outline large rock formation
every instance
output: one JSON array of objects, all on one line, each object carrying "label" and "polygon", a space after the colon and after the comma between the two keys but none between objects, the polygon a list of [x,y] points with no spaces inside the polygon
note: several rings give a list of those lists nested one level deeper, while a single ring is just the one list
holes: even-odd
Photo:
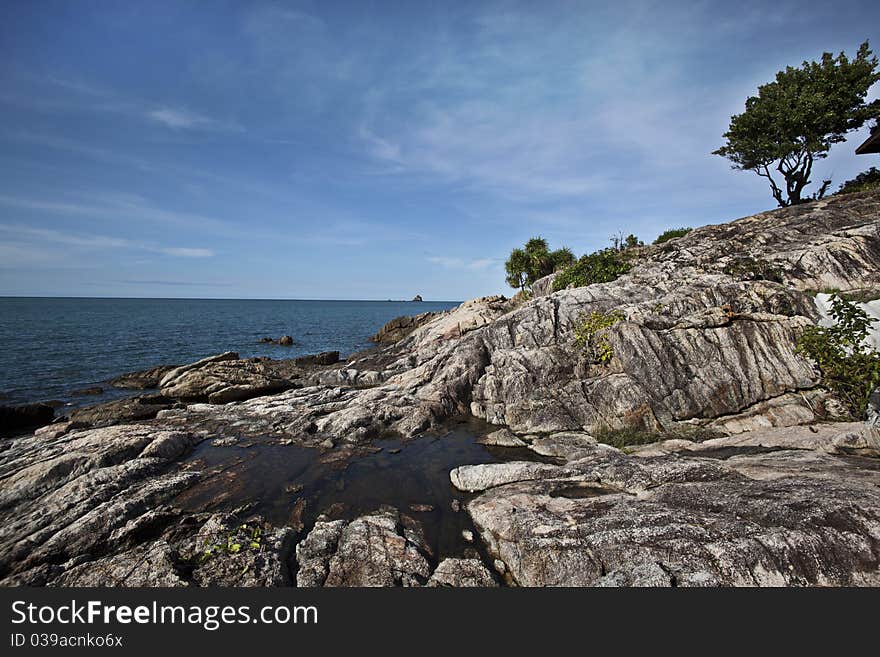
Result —
[{"label": "large rock formation", "polygon": [[[533,299],[512,309],[504,297],[479,298],[439,315],[390,346],[353,358],[341,368],[328,369],[312,380],[317,385],[277,395],[269,402],[244,403],[230,412],[242,421],[262,423],[268,410],[274,418],[285,417],[288,428],[359,443],[388,428],[410,436],[463,411],[521,433],[572,430],[592,431],[633,427],[660,430],[696,422],[731,431],[795,424],[836,416],[840,408],[818,386],[818,370],[795,349],[798,332],[819,318],[809,287],[835,285],[846,291],[879,288],[880,198],[876,193],[841,197],[698,229],[670,243],[641,249],[631,271],[614,282],[566,290]],[[595,362],[575,340],[575,330],[586,314],[615,312],[623,318],[605,331],[612,356],[605,362]]]},{"label": "large rock formation", "polygon": [[371,337],[371,341],[381,344],[392,344],[402,339],[411,333],[417,328],[425,324],[435,318],[438,313],[432,312],[427,312],[412,316],[401,316],[393,319],[386,323],[375,335]]},{"label": "large rock formation", "polygon": [[875,459],[850,454],[878,454],[880,431],[871,431],[862,425],[828,425],[814,433],[805,427],[777,430],[777,436],[755,435],[749,440],[720,441],[689,450],[682,440],[659,451],[646,450],[644,456],[629,456],[607,446],[590,447],[562,465],[521,463],[463,466],[452,472],[452,483],[464,491],[485,491],[467,504],[467,510],[509,584],[525,586],[565,586],[880,585],[880,469]]},{"label": "large rock formation", "polygon": [[[182,465],[181,458],[207,437],[238,444],[249,439],[320,449],[321,458],[343,466],[388,430],[410,438],[466,412],[508,429],[485,440],[499,449],[531,449],[538,461],[456,467],[450,481],[477,495],[465,505],[496,570],[509,584],[877,584],[880,526],[876,434],[855,425],[827,423],[842,413],[836,400],[819,386],[818,371],[794,347],[799,331],[820,318],[810,290],[829,287],[850,291],[880,290],[880,192],[839,197],[695,230],[684,237],[634,254],[631,271],[614,282],[554,292],[515,304],[500,296],[477,299],[431,318],[394,343],[353,357],[340,365],[299,365],[227,354],[164,372],[157,381],[161,394],[177,403],[136,424],[85,430],[82,421],[64,422],[6,443],[0,454],[0,575],[6,583],[90,583],[105,578],[121,584],[284,584],[294,578],[288,569],[296,528],[272,528],[246,512],[223,514],[185,513],[174,505],[175,496],[203,478],[201,469]],[[347,520],[320,519],[300,537],[295,578],[305,585],[437,585],[487,582],[473,554],[430,554],[417,525],[394,509],[385,508]],[[627,455],[594,439],[609,430],[667,432],[718,441],[669,440]],[[601,359],[576,342],[575,331],[591,313],[607,321]],[[271,540],[242,553],[244,533],[258,529]]]}]

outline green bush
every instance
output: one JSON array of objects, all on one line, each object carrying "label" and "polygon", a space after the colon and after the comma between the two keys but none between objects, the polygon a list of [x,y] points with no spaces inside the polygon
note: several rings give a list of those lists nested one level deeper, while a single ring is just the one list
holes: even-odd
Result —
[{"label": "green bush", "polygon": [[653,244],[656,245],[664,243],[671,239],[681,237],[692,231],[692,228],[683,227],[681,228],[669,229],[660,234],[654,241]]},{"label": "green bush", "polygon": [[830,314],[837,324],[830,327],[811,326],[807,328],[798,340],[798,351],[815,361],[821,371],[823,385],[836,393],[854,418],[864,417],[870,395],[875,389],[880,388],[880,352],[865,346],[863,342],[870,332],[871,324],[876,321],[854,303],[836,295],[831,298]]},{"label": "green bush", "polygon": [[613,357],[613,351],[605,330],[624,319],[624,315],[619,311],[604,313],[594,311],[588,314],[584,313],[579,316],[578,323],[574,329],[576,345],[585,350],[591,362],[606,365]]},{"label": "green bush", "polygon": [[838,190],[837,194],[847,194],[867,191],[875,189],[880,189],[880,171],[876,167],[873,167],[861,173],[854,178],[843,183]]},{"label": "green bush", "polygon": [[581,257],[577,262],[563,269],[554,281],[553,286],[554,291],[562,290],[570,286],[581,287],[596,283],[602,283],[614,281],[620,276],[628,272],[631,266],[621,258],[618,252],[612,249],[604,249]]}]

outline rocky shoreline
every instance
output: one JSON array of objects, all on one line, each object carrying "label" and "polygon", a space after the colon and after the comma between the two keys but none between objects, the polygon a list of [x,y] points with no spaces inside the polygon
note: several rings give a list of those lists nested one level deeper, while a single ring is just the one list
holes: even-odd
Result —
[{"label": "rocky shoreline", "polygon": [[[548,279],[535,284],[532,299],[513,301],[500,296],[471,300],[452,310],[392,321],[376,336],[377,348],[338,362],[338,353],[293,360],[241,359],[234,353],[118,377],[119,384],[146,391],[141,396],[87,408],[26,435],[3,441],[0,453],[0,579],[3,585],[236,586],[879,585],[880,581],[880,428],[846,418],[838,400],[820,385],[819,372],[794,347],[798,333],[819,319],[815,291],[880,291],[880,193],[841,196],[695,230],[666,244],[634,250],[631,271],[614,282],[553,292]],[[224,462],[203,465],[190,457],[201,450],[238,449],[228,463],[230,476],[254,454],[297,454],[329,470],[350,474],[391,435],[404,446],[440,437],[444,427],[464,416],[487,423],[475,440],[504,456],[450,468],[448,478],[473,544],[446,554],[426,537],[425,512],[383,504],[358,512],[319,508],[294,481],[283,493],[300,515],[272,523],[251,504],[201,511],[181,507],[181,496],[225,468]],[[574,329],[583,313],[612,313],[622,317],[606,331],[612,358],[596,363],[575,343]],[[629,430],[673,439],[620,449],[596,440]]]}]

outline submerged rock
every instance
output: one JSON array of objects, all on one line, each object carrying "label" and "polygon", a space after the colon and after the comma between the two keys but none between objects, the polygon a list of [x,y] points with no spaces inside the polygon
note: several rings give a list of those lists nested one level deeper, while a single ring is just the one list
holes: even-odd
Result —
[{"label": "submerged rock", "polygon": [[101,395],[104,391],[102,387],[98,386],[90,387],[74,390],[70,393],[75,396],[88,396]]}]

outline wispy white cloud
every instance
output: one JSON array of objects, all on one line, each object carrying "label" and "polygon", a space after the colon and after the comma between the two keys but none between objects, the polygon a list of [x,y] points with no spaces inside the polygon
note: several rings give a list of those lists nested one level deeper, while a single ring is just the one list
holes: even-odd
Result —
[{"label": "wispy white cloud", "polygon": [[233,223],[197,214],[164,209],[151,204],[141,197],[135,195],[117,194],[92,194],[92,203],[82,203],[5,195],[0,195],[0,205],[29,210],[41,211],[62,216],[73,215],[91,218],[117,221],[123,218],[133,219],[150,224],[161,224],[172,225],[192,230],[202,230],[220,234],[239,235],[246,234],[246,229]]},{"label": "wispy white cloud", "polygon": [[221,121],[180,108],[162,107],[146,111],[146,117],[152,121],[174,129],[192,129],[230,131],[241,131],[240,127],[234,124]]},{"label": "wispy white cloud", "polygon": [[425,259],[434,264],[450,269],[481,270],[500,265],[500,260],[493,258],[466,259],[458,257],[440,256],[430,256]]},{"label": "wispy white cloud", "polygon": [[30,109],[41,112],[55,113],[74,112],[100,114],[115,114],[177,130],[195,130],[229,132],[240,132],[244,129],[235,122],[216,118],[181,107],[158,105],[141,98],[136,98],[80,80],[70,80],[52,76],[22,75],[31,85],[30,91],[0,92],[0,102]]},{"label": "wispy white cloud", "polygon": [[171,247],[144,241],[134,240],[107,235],[68,232],[45,228],[37,228],[18,224],[0,223],[0,233],[5,234],[3,239],[29,245],[55,244],[89,250],[136,250],[183,258],[201,258],[215,256],[214,250],[198,247]]},{"label": "wispy white cloud", "polygon": [[158,251],[165,254],[174,256],[190,258],[199,258],[212,257],[216,254],[213,250],[205,248],[173,247],[159,247]]}]

